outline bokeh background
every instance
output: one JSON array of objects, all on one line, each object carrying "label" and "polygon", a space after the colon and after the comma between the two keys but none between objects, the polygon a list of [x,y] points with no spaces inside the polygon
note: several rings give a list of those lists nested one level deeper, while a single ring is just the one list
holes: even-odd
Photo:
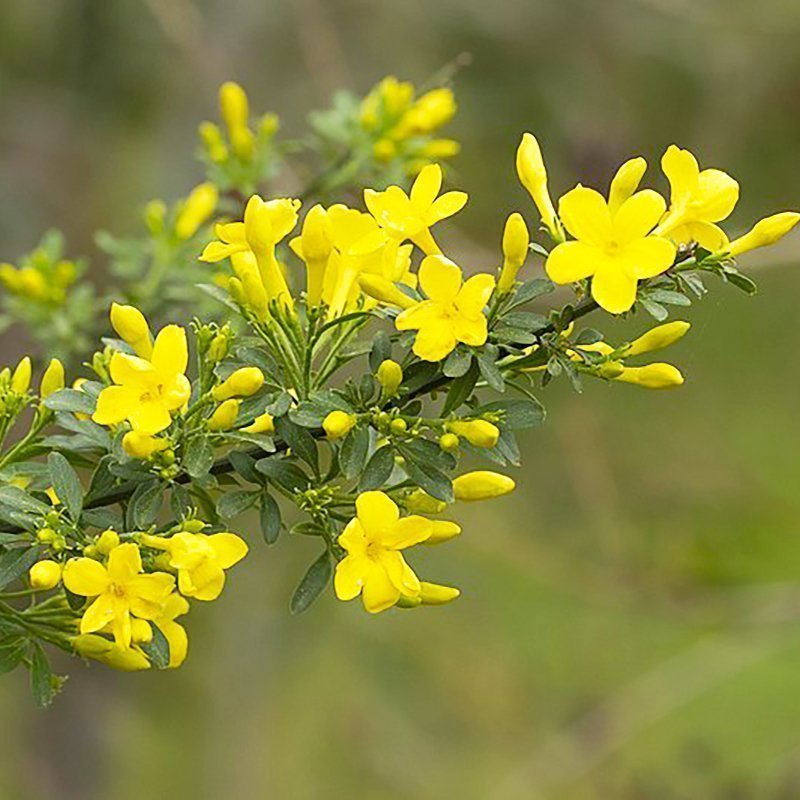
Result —
[{"label": "bokeh background", "polygon": [[[0,797],[4,800],[100,800],[258,798],[642,800],[788,800],[800,796],[800,443],[797,300],[800,290],[800,236],[749,260],[762,291],[752,300],[723,285],[689,313],[693,332],[671,353],[689,379],[673,394],[591,384],[581,396],[558,382],[541,395],[550,410],[547,426],[527,434],[516,495],[460,513],[466,535],[426,559],[425,574],[463,587],[463,599],[445,608],[370,617],[327,596],[301,618],[288,616],[288,597],[314,552],[313,544],[284,537],[272,550],[259,545],[235,572],[222,600],[191,614],[191,660],[177,673],[123,675],[73,664],[68,689],[49,712],[34,712],[22,671],[0,681]],[[463,261],[493,267],[503,219],[511,209],[531,207],[514,180],[512,153],[522,129],[534,130],[543,142],[557,191],[578,181],[605,184],[622,158],[641,153],[653,162],[674,141],[737,176],[744,191],[731,225],[743,230],[758,214],[800,206],[800,5],[794,0],[294,0],[0,0],[0,260],[31,250],[47,226],[63,228],[73,254],[88,254],[101,281],[103,260],[92,243],[95,228],[134,233],[147,198],[179,196],[202,176],[192,157],[197,122],[214,114],[217,85],[230,77],[245,83],[256,109],[279,111],[286,133],[300,134],[307,109],[324,106],[337,86],[363,91],[388,72],[422,83],[456,58],[472,62],[455,76],[461,111],[449,131],[464,143],[455,178],[473,199],[458,220]],[[26,343],[17,330],[3,339],[3,362],[17,356]]]}]

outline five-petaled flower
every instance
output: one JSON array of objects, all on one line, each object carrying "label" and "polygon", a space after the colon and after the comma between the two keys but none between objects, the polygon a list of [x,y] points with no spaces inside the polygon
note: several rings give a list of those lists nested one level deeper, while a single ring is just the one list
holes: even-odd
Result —
[{"label": "five-petaled flower", "polygon": [[556,284],[572,283],[592,277],[591,294],[595,301],[608,312],[618,314],[629,310],[635,302],[638,281],[661,274],[673,264],[676,253],[675,245],[667,239],[648,235],[665,212],[665,200],[653,190],[639,191],[624,200],[614,211],[598,191],[579,185],[562,197],[559,203],[559,214],[564,227],[577,241],[564,242],[555,247],[546,260],[546,272]]},{"label": "five-petaled flower", "polygon": [[230,568],[240,561],[248,552],[247,544],[238,536],[229,532],[224,532],[213,534],[196,533],[181,531],[169,537],[143,535],[140,540],[144,545],[166,551],[169,555],[169,563],[171,567],[178,570],[178,587],[182,595],[203,601],[215,600],[221,594],[225,581],[225,570]]},{"label": "five-petaled flower", "polygon": [[730,176],[719,169],[705,169],[701,171],[694,154],[671,144],[662,157],[662,169],[669,181],[671,190],[670,208],[656,231],[659,235],[665,235],[678,244],[696,242],[711,252],[724,249],[728,241],[727,236],[716,223],[725,220],[732,212],[739,198],[739,184]]},{"label": "five-petaled flower", "polygon": [[394,606],[401,596],[417,597],[421,592],[420,582],[400,551],[429,539],[433,531],[433,523],[425,517],[414,515],[401,518],[397,506],[388,495],[379,491],[367,491],[359,495],[356,501],[356,517],[351,520],[337,541],[348,554],[337,564],[334,583],[337,597],[341,600],[351,600],[361,594],[364,607],[369,613],[376,613]]},{"label": "five-petaled flower", "polygon": [[143,620],[154,620],[164,615],[165,603],[175,587],[175,577],[165,573],[142,574],[142,562],[138,546],[132,543],[125,543],[116,547],[110,552],[106,566],[92,559],[84,557],[71,559],[64,567],[63,582],[67,589],[74,594],[96,598],[84,613],[80,622],[80,633],[91,634],[110,626],[116,643],[123,648],[130,647],[132,636],[132,615]]},{"label": "five-petaled flower", "polygon": [[495,286],[495,278],[488,274],[478,274],[464,281],[461,268],[440,254],[424,258],[419,270],[419,282],[422,290],[428,298],[401,312],[396,319],[397,330],[418,330],[412,350],[421,359],[433,362],[442,361],[460,342],[472,346],[482,346],[487,340],[487,320],[484,314],[484,309]]},{"label": "five-petaled flower", "polygon": [[171,413],[183,407],[189,399],[191,387],[185,374],[188,363],[188,352],[185,330],[179,326],[169,325],[161,330],[156,338],[150,358],[146,359],[117,352],[112,357],[110,364],[110,375],[115,385],[107,387],[100,393],[92,419],[100,425],[115,425],[127,420],[137,432],[144,434],[155,434],[167,428],[172,421]]},{"label": "five-petaled flower", "polygon": [[430,228],[436,223],[455,214],[463,208],[469,197],[462,191],[450,191],[438,197],[442,182],[442,170],[438,164],[430,164],[422,169],[415,180],[408,195],[400,186],[389,186],[385,191],[364,190],[364,199],[367,207],[380,226],[393,238],[402,241],[411,240],[428,255],[442,253],[430,232]]}]

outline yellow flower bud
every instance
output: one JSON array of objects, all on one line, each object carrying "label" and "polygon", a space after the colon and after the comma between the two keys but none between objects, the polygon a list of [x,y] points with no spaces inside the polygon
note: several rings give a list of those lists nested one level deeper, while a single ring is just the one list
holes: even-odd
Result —
[{"label": "yellow flower bud", "polygon": [[390,432],[395,435],[401,435],[406,433],[408,427],[406,421],[401,418],[396,418],[391,421],[390,426]]},{"label": "yellow flower bud", "polygon": [[439,138],[426,143],[419,150],[419,154],[424,158],[435,161],[455,157],[460,151],[461,147],[459,142],[453,139]]},{"label": "yellow flower bud", "polygon": [[226,400],[232,397],[248,397],[260,390],[264,382],[264,375],[258,367],[243,367],[235,371],[224,381],[212,390],[212,397],[218,401]]},{"label": "yellow flower bud", "polygon": [[442,450],[446,452],[454,452],[458,449],[460,442],[458,436],[453,433],[448,432],[439,437],[439,445]]},{"label": "yellow flower bud", "polygon": [[423,605],[443,605],[452,602],[460,596],[460,590],[456,588],[422,581],[420,584],[421,588],[419,598]]},{"label": "yellow flower bud", "polygon": [[290,247],[305,263],[307,272],[306,297],[309,306],[317,306],[321,303],[324,281],[330,256],[333,248],[331,237],[330,222],[325,208],[321,204],[317,204],[309,210],[304,218],[301,235],[291,240]]},{"label": "yellow flower bud", "polygon": [[731,256],[737,256],[754,249],[774,244],[790,232],[800,220],[800,213],[794,212],[782,212],[761,220],[747,233],[731,242],[728,252]]},{"label": "yellow flower bud", "polygon": [[689,331],[690,323],[683,321],[674,321],[655,327],[633,341],[625,348],[623,354],[625,358],[666,348],[681,339]]},{"label": "yellow flower bud", "polygon": [[163,232],[164,228],[164,222],[167,212],[167,208],[164,202],[158,199],[155,199],[148,202],[145,206],[143,216],[145,224],[152,236],[157,236]]},{"label": "yellow flower bud", "polygon": [[48,590],[57,586],[61,579],[62,570],[62,566],[58,563],[52,560],[41,560],[34,564],[29,571],[29,580],[32,588],[38,590]]},{"label": "yellow flower bud", "polygon": [[478,501],[503,496],[515,490],[515,483],[512,478],[492,471],[473,471],[457,477],[453,482],[454,493],[457,500],[466,501]]},{"label": "yellow flower bud", "polygon": [[532,133],[524,133],[516,155],[516,169],[521,182],[530,195],[539,211],[542,221],[556,241],[563,241],[563,236],[549,192],[547,182],[547,173],[538,142]]},{"label": "yellow flower bud", "polygon": [[461,528],[457,523],[446,520],[432,520],[433,534],[422,543],[428,545],[439,544],[454,538],[461,534]]},{"label": "yellow flower bud", "polygon": [[323,422],[323,427],[327,436],[331,440],[336,440],[345,437],[357,423],[357,417],[353,415],[340,410],[336,410],[329,413],[325,418]]},{"label": "yellow flower bud", "polygon": [[175,225],[175,234],[179,240],[188,240],[193,236],[204,222],[214,213],[218,200],[218,191],[214,183],[206,182],[195,187],[190,193],[183,205],[177,217]]},{"label": "yellow flower bud", "polygon": [[504,264],[497,284],[498,292],[502,294],[507,293],[512,288],[518,273],[527,256],[530,242],[529,232],[523,218],[519,213],[515,212],[508,217],[504,231],[502,245],[504,256]]},{"label": "yellow flower bud", "polygon": [[150,623],[142,619],[133,618],[131,621],[131,633],[132,641],[137,644],[142,644],[149,643],[153,637],[153,632]]},{"label": "yellow flower bud", "polygon": [[149,359],[152,354],[152,338],[148,323],[141,311],[133,306],[112,303],[110,314],[111,325],[122,340],[129,344],[140,358]]},{"label": "yellow flower bud", "polygon": [[613,379],[651,389],[669,389],[682,385],[684,381],[683,375],[676,367],[670,364],[658,362],[639,367],[624,367],[621,373]]},{"label": "yellow flower bud", "polygon": [[251,157],[253,149],[253,136],[248,127],[249,111],[249,104],[247,96],[242,87],[234,82],[226,82],[220,87],[219,98],[221,114],[227,128],[232,148],[240,158],[247,159]]},{"label": "yellow flower bud", "polygon": [[52,358],[42,377],[39,394],[42,399],[47,397],[56,391],[64,388],[65,384],[65,373],[63,365],[57,358]]},{"label": "yellow flower bud", "polygon": [[400,364],[390,359],[386,359],[379,365],[376,376],[383,390],[385,397],[391,397],[395,395],[403,380],[403,371]]},{"label": "yellow flower bud", "polygon": [[500,435],[499,429],[493,424],[485,420],[455,420],[457,421],[448,422],[446,426],[449,431],[465,439],[471,444],[476,447],[487,448],[491,448],[496,445]]},{"label": "yellow flower bud", "polygon": [[99,536],[96,542],[97,551],[103,555],[107,555],[120,544],[120,538],[117,532],[112,529],[107,529]]},{"label": "yellow flower bud", "polygon": [[440,513],[446,509],[447,503],[439,500],[426,493],[422,488],[416,488],[403,498],[403,504],[407,510],[413,513],[428,514],[435,514]]},{"label": "yellow flower bud", "polygon": [[618,170],[611,183],[608,202],[610,211],[615,214],[620,206],[635,193],[647,169],[647,163],[643,157],[636,157],[625,162]]},{"label": "yellow flower bud", "polygon": [[199,133],[202,141],[211,160],[216,163],[221,163],[227,160],[228,156],[228,149],[224,142],[221,131],[218,126],[211,122],[205,121],[199,125]]},{"label": "yellow flower bud", "polygon": [[20,361],[15,369],[11,379],[11,389],[16,393],[21,395],[27,393],[30,386],[32,371],[31,361],[29,357],[25,355]]},{"label": "yellow flower bud", "polygon": [[277,114],[273,113],[266,113],[258,121],[258,130],[261,135],[268,138],[274,136],[280,128],[280,120]]},{"label": "yellow flower bud", "polygon": [[218,406],[208,420],[207,426],[210,431],[218,432],[228,430],[234,425],[239,409],[240,401],[235,399],[227,399]]},{"label": "yellow flower bud", "polygon": [[359,278],[359,284],[363,292],[374,299],[382,303],[398,307],[404,309],[412,307],[415,303],[413,299],[397,288],[393,282],[381,276],[373,274],[362,274]]},{"label": "yellow flower bud", "polygon": [[397,127],[395,135],[401,138],[431,132],[441,127],[451,120],[457,109],[455,98],[451,89],[442,87],[432,90],[421,96],[405,114]]},{"label": "yellow flower bud", "polygon": [[388,138],[380,138],[373,146],[372,152],[376,161],[383,163],[387,163],[393,159],[397,154],[397,146],[394,141]]},{"label": "yellow flower bud", "polygon": [[84,657],[91,658],[118,670],[127,671],[135,671],[148,669],[150,664],[147,658],[140,650],[132,648],[123,648],[105,637],[95,634],[83,634],[72,638],[71,643],[76,652]]},{"label": "yellow flower bud", "polygon": [[270,435],[274,434],[275,430],[274,419],[270,413],[264,413],[255,418],[253,422],[241,429],[244,432],[257,434],[260,433]]},{"label": "yellow flower bud", "polygon": [[169,446],[169,442],[165,439],[149,434],[145,434],[134,430],[126,433],[123,438],[122,445],[124,452],[132,458],[143,459],[149,458],[156,453],[164,450]]},{"label": "yellow flower bud", "polygon": [[47,282],[43,274],[37,268],[30,266],[26,266],[21,269],[19,273],[19,293],[32,299],[40,299],[44,297],[47,292]]}]

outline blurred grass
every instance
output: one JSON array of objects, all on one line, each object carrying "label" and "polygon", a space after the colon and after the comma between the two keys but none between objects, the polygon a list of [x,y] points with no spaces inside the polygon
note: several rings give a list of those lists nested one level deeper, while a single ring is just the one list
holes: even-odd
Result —
[{"label": "blurred grass", "polygon": [[[466,529],[461,541],[425,555],[422,574],[462,586],[465,596],[451,607],[371,618],[328,597],[299,619],[285,611],[292,588],[314,553],[313,542],[283,540],[272,550],[256,545],[217,604],[192,610],[190,662],[177,674],[121,675],[73,664],[69,688],[49,714],[34,714],[21,673],[0,681],[0,795],[4,800],[265,797],[301,800],[323,797],[593,800],[787,800],[800,796],[800,646],[798,396],[796,304],[800,247],[794,238],[759,266],[760,297],[750,300],[723,286],[691,312],[693,332],[672,352],[689,381],[673,394],[591,384],[580,397],[561,384],[544,391],[549,424],[525,437],[525,459],[514,497],[458,510]],[[373,0],[95,2],[6,0],[0,5],[0,258],[13,258],[52,223],[65,228],[75,251],[91,253],[93,229],[132,230],[137,207],[154,194],[173,198],[200,175],[191,158],[195,122],[214,113],[216,84],[231,76],[246,83],[257,108],[279,110],[290,134],[300,130],[304,113],[342,82],[362,91],[387,71],[421,82],[461,52],[471,52],[474,64],[456,77],[462,110],[452,130],[465,144],[456,179],[473,197],[459,220],[465,266],[491,267],[505,212],[529,205],[514,179],[512,153],[521,129],[534,129],[543,141],[557,191],[580,181],[605,183],[623,157],[642,152],[652,163],[672,140],[698,150],[703,160],[729,169],[744,186],[733,226],[745,227],[755,215],[797,205],[800,6],[790,0],[621,0],[380,2]],[[617,327],[620,339],[645,323]],[[6,339],[8,358],[21,343]]]}]

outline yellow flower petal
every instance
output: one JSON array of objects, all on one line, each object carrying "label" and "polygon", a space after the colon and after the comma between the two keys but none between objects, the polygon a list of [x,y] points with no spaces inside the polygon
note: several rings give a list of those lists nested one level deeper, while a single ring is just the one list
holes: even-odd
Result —
[{"label": "yellow flower petal", "polygon": [[109,585],[110,579],[106,568],[95,560],[87,558],[73,558],[68,561],[64,568],[63,575],[63,582],[67,589],[74,594],[90,597],[103,593]]},{"label": "yellow flower petal", "polygon": [[633,195],[622,204],[613,219],[614,236],[621,246],[646,236],[656,225],[666,210],[666,202],[663,197],[653,190],[643,190]]},{"label": "yellow flower petal", "polygon": [[727,218],[732,212],[739,198],[739,185],[737,181],[722,171],[715,169],[706,169],[700,173],[698,183],[698,194],[693,203],[693,212],[705,221],[712,222],[718,222]]},{"label": "yellow flower petal", "polygon": [[161,403],[157,401],[145,401],[140,403],[128,413],[128,417],[134,429],[141,433],[150,434],[156,434],[170,426],[172,420],[168,409]]},{"label": "yellow flower petal", "polygon": [[471,318],[464,316],[459,316],[451,320],[453,334],[458,341],[470,346],[476,347],[481,346],[485,343],[488,337],[488,326],[486,318],[482,314],[476,318]]},{"label": "yellow flower petal", "polygon": [[400,552],[396,551],[386,551],[380,558],[379,562],[395,589],[402,594],[412,596],[416,596],[420,590],[420,583],[416,575],[408,565]]},{"label": "yellow flower petal", "polygon": [[400,519],[391,526],[381,538],[381,543],[387,547],[398,550],[406,548],[422,542],[429,538],[433,532],[433,523],[428,519],[419,515],[411,515]]},{"label": "yellow flower petal", "polygon": [[129,388],[121,386],[112,386],[104,388],[98,397],[96,410],[92,415],[92,421],[102,425],[111,425],[118,424],[125,420],[133,410],[137,407],[139,400],[138,394],[134,392]]},{"label": "yellow flower petal", "polygon": [[467,193],[460,191],[450,191],[435,200],[425,215],[425,221],[427,225],[432,225],[459,212],[466,204],[468,200]]},{"label": "yellow flower petal", "polygon": [[568,284],[590,277],[593,273],[602,254],[598,248],[580,241],[571,241],[559,244],[548,255],[545,265],[545,269],[548,276],[552,281],[558,284]]},{"label": "yellow flower petal", "polygon": [[365,609],[370,613],[378,613],[394,606],[400,596],[400,592],[392,582],[384,569],[375,565],[365,577],[365,581],[362,592],[362,601]]},{"label": "yellow flower petal", "polygon": [[601,247],[612,239],[612,227],[611,216],[606,201],[601,194],[594,190],[580,185],[563,195],[559,202],[559,214],[562,222],[571,235],[578,240]]},{"label": "yellow flower petal", "polygon": [[188,651],[188,637],[186,631],[183,626],[169,619],[159,619],[154,622],[168,641],[170,656],[168,668],[177,668],[185,661]]},{"label": "yellow flower petal", "polygon": [[437,164],[432,164],[425,167],[420,171],[413,184],[409,196],[412,204],[418,209],[427,209],[432,205],[438,194],[441,188],[442,182],[442,172],[441,167]]},{"label": "yellow flower petal", "polygon": [[620,266],[616,268],[609,265],[596,273],[592,279],[591,292],[593,298],[603,309],[613,314],[619,314],[629,310],[635,302],[637,285],[637,280],[631,276]]},{"label": "yellow flower petal", "polygon": [[436,323],[446,321],[442,305],[431,301],[422,301],[401,312],[397,317],[395,321],[396,328],[401,331],[419,329],[425,326]]},{"label": "yellow flower petal", "polygon": [[442,360],[455,348],[457,341],[452,325],[448,320],[428,325],[420,330],[416,337],[412,350],[420,359],[431,362],[437,362]]},{"label": "yellow flower petal", "polygon": [[647,163],[643,157],[637,157],[627,161],[619,168],[610,185],[608,206],[613,215],[625,201],[635,193],[647,169]]},{"label": "yellow flower petal", "polygon": [[80,623],[80,629],[81,633],[92,633],[101,630],[113,620],[116,612],[116,608],[113,595],[105,593],[98,596],[96,600],[90,605],[84,613]]},{"label": "yellow flower petal", "polygon": [[626,246],[621,256],[624,260],[630,273],[637,279],[643,279],[653,277],[664,272],[673,264],[676,253],[676,248],[670,241],[657,237],[646,237]]},{"label": "yellow flower petal", "polygon": [[126,583],[139,574],[142,570],[142,563],[139,548],[135,543],[125,543],[114,548],[109,555],[107,568],[109,579],[118,586]]},{"label": "yellow flower petal", "polygon": [[427,297],[439,303],[450,303],[454,301],[458,294],[462,284],[462,273],[460,268],[454,263],[442,255],[431,255],[424,258],[419,268],[419,280],[421,288]]},{"label": "yellow flower petal", "polygon": [[371,563],[367,557],[362,555],[348,555],[337,564],[334,577],[334,587],[337,598],[343,601],[350,601],[359,595],[364,584],[364,578],[369,572],[371,568]]},{"label": "yellow flower petal", "polygon": [[188,349],[185,330],[181,327],[176,325],[166,325],[159,333],[156,338],[151,359],[154,367],[163,375],[185,374],[188,364]]},{"label": "yellow flower petal", "polygon": [[471,277],[464,283],[455,300],[455,305],[462,314],[471,317],[482,316],[485,307],[495,287],[495,277],[488,274],[479,274]]},{"label": "yellow flower petal", "polygon": [[382,536],[399,520],[399,509],[392,499],[382,491],[367,491],[360,494],[356,500],[356,511],[358,519],[368,539],[380,541]]},{"label": "yellow flower petal", "polygon": [[208,541],[214,551],[217,564],[224,569],[228,569],[243,559],[248,554],[248,547],[244,540],[229,531],[210,535]]}]

